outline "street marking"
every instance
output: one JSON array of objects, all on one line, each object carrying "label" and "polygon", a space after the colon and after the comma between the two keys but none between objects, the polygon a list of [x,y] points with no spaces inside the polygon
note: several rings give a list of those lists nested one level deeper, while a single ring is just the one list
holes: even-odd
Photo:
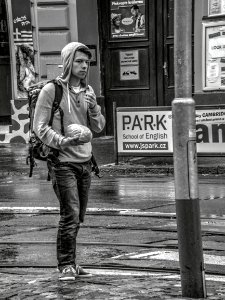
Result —
[{"label": "street marking", "polygon": [[[138,252],[134,253],[134,252],[116,256],[110,258],[113,259],[122,259],[126,257],[126,258],[133,259],[144,259],[161,260],[174,261],[179,262],[179,255],[178,251],[152,251],[150,252],[146,252],[142,253]],[[225,266],[225,256],[212,255],[208,254],[203,254],[204,258],[204,263],[207,264],[216,265],[220,265]]]},{"label": "street marking", "polygon": [[[171,273],[169,273],[166,275],[162,272],[157,272],[139,271],[132,271],[122,270],[100,269],[86,269],[86,270],[94,275],[107,275],[112,276],[116,275],[125,276],[156,276],[161,278]],[[174,276],[172,274],[168,276]]]},{"label": "street marking", "polygon": [[29,280],[28,284],[33,284],[38,281],[37,280],[37,279],[34,280],[30,281]]},{"label": "street marking", "polygon": [[8,212],[13,213],[33,213],[46,212],[44,211],[51,212],[59,212],[59,208],[55,207],[17,207],[13,206],[15,207],[0,207],[0,213],[4,213]]},{"label": "street marking", "polygon": [[[151,212],[153,211],[143,211],[140,209],[134,209],[112,208],[88,208],[86,212],[90,214],[107,213],[111,213],[112,215],[125,216],[148,217],[156,217],[160,218],[161,217],[171,219],[176,219],[176,213],[157,212],[157,211]],[[21,206],[0,206],[0,213],[14,213],[23,214],[48,213],[59,213],[59,207],[35,207],[27,206],[29,207]],[[205,220],[203,224],[201,225],[205,225],[210,223],[210,225],[215,225],[208,219],[213,220],[211,219],[217,220],[221,220],[225,221],[225,215],[219,215],[213,214],[205,215],[201,214],[201,220]]]},{"label": "street marking", "polygon": [[[92,269],[88,268],[86,270],[94,275],[101,276],[126,276],[147,277],[154,277],[155,279],[168,280],[175,280],[179,282],[180,284],[180,276],[181,275],[168,272],[140,271],[115,270],[107,269]],[[212,275],[206,274],[205,277],[206,277],[206,281],[210,281],[217,282],[225,283],[225,276],[221,275]],[[39,275],[42,279],[43,278],[43,274],[41,275],[36,274],[36,279],[34,280],[29,281],[28,284],[34,284],[39,281]],[[0,272],[1,276],[6,276],[6,272]]]},{"label": "street marking", "polygon": [[[171,213],[151,212],[144,212],[139,209],[133,209],[113,208],[88,208],[86,213],[95,213],[108,212],[117,213],[122,216],[128,215],[147,216],[158,216],[175,217],[176,215],[175,213]],[[60,208],[56,207],[20,207],[12,206],[14,207],[9,206],[5,207],[1,206],[3,207],[0,207],[0,213],[29,213],[53,212],[58,213]]]},{"label": "street marking", "polygon": [[140,209],[128,209],[112,208],[88,208],[87,210],[90,212],[94,212],[98,211],[100,212],[104,211],[102,212],[107,211],[114,211],[123,213],[130,212],[140,212]]}]

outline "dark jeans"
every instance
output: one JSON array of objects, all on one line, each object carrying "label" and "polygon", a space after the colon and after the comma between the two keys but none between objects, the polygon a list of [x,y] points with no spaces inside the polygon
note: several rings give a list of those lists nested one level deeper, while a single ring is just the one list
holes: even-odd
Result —
[{"label": "dark jeans", "polygon": [[88,201],[88,194],[91,182],[91,162],[89,161],[84,163],[72,163],[68,162],[64,163],[60,163],[53,165],[51,174],[53,187],[60,204],[60,218],[57,237],[57,257],[59,270],[61,270],[63,266],[70,265],[74,265],[76,262],[76,239],[81,221],[83,223]]}]

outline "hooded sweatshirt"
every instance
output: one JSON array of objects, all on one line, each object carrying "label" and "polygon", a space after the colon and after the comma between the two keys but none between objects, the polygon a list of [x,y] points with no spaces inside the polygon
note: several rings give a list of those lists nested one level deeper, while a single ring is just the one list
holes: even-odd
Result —
[{"label": "hooded sweatshirt", "polygon": [[99,105],[97,105],[92,109],[90,109],[88,104],[84,99],[86,92],[94,92],[91,86],[87,85],[87,80],[88,76],[80,82],[80,89],[77,93],[69,83],[73,61],[74,60],[75,52],[82,48],[89,49],[84,45],[77,42],[71,42],[62,49],[61,55],[63,66],[63,74],[56,79],[60,81],[63,88],[63,93],[60,105],[64,113],[63,121],[64,125],[65,137],[61,133],[61,118],[58,109],[54,115],[52,127],[48,125],[50,120],[52,107],[55,95],[55,87],[53,83],[46,84],[42,89],[39,95],[36,105],[33,125],[34,131],[41,141],[50,147],[54,148],[59,150],[59,160],[62,162],[73,162],[80,163],[88,161],[91,157],[92,147],[91,142],[85,143],[81,145],[62,147],[61,146],[62,141],[67,135],[68,126],[72,124],[79,124],[88,127],[93,131],[97,132],[101,132],[105,125],[105,118],[101,113],[101,109]]}]

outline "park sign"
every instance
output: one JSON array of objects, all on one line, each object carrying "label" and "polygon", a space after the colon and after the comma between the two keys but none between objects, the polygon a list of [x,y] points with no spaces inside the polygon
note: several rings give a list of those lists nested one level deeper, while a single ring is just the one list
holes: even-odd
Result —
[{"label": "park sign", "polygon": [[[171,107],[131,107],[123,108],[119,107],[115,109],[116,135],[116,141],[117,153],[122,156],[131,155],[139,156],[158,155],[171,155],[173,151],[172,122],[172,112]],[[200,106],[196,107],[196,132],[189,132],[190,139],[196,138],[197,146],[197,152],[200,154],[221,154],[225,152],[225,106],[220,105],[218,106]]]}]

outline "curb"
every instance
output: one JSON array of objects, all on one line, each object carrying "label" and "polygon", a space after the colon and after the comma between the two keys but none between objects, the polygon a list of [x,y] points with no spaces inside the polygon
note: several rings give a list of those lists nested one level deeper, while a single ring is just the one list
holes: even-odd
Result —
[{"label": "curb", "polygon": [[[153,175],[161,175],[174,176],[174,169],[173,165],[153,165],[147,166],[138,164],[124,163],[120,163],[116,166],[115,163],[104,165],[100,165],[99,168],[101,173],[107,175],[105,174],[126,175],[136,175],[140,174]],[[217,175],[221,175],[225,174],[225,166],[219,165],[198,165],[198,174],[207,175],[205,174]],[[0,177],[15,176],[29,176],[29,167],[24,166],[16,169],[16,167],[11,170],[4,170],[0,171]],[[37,166],[34,170],[34,175],[42,174],[47,176],[47,168],[41,166]]]},{"label": "curb", "polygon": [[[101,173],[106,174],[117,174],[122,175],[133,174],[137,175],[138,174],[150,174],[157,175],[155,174],[164,175],[174,175],[174,167],[171,165],[166,165],[156,166],[158,165],[150,166],[139,165],[123,164],[116,165],[114,164],[110,164],[108,165],[100,166]],[[225,166],[213,166],[199,165],[198,168],[198,174],[205,174],[220,175],[225,174]]]}]

